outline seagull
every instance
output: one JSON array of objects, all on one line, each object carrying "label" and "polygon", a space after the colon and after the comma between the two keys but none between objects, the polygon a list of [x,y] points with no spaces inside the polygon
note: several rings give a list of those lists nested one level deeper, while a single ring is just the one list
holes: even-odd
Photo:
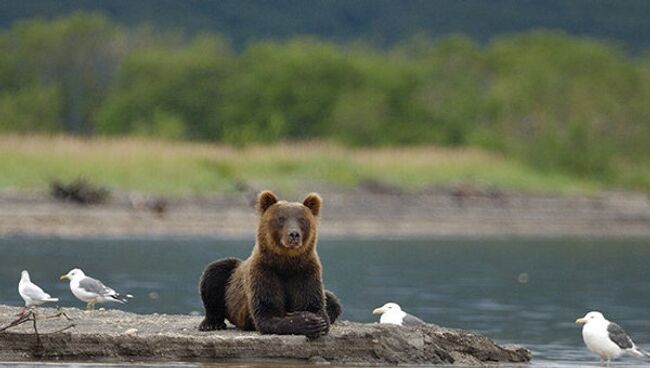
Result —
[{"label": "seagull", "polygon": [[381,315],[380,320],[380,324],[393,324],[403,326],[416,326],[423,325],[426,323],[418,318],[408,313],[404,312],[398,304],[390,302],[381,307],[374,309],[372,313],[376,315]]},{"label": "seagull", "polygon": [[58,302],[59,298],[52,298],[49,294],[44,292],[40,287],[33,283],[31,281],[28,271],[24,270],[21,273],[21,278],[18,285],[18,291],[25,303],[25,307],[20,311],[19,316],[24,316],[27,309],[41,305],[47,302]]},{"label": "seagull", "polygon": [[608,365],[611,360],[619,357],[624,353],[628,353],[637,357],[645,357],[650,356],[648,353],[637,347],[631,339],[626,333],[618,324],[608,321],[601,312],[591,311],[583,317],[576,320],[576,324],[583,324],[582,333],[583,339],[585,344],[589,350],[600,357],[601,363],[606,361]]},{"label": "seagull", "polygon": [[87,303],[86,309],[90,310],[94,309],[96,303],[117,302],[122,304],[126,302],[127,298],[131,298],[134,296],[127,294],[124,299],[121,295],[111,288],[106,286],[100,281],[85,275],[81,269],[76,268],[71,270],[66,274],[61,276],[60,279],[63,280],[67,279],[70,280],[70,288],[72,292],[78,299]]}]

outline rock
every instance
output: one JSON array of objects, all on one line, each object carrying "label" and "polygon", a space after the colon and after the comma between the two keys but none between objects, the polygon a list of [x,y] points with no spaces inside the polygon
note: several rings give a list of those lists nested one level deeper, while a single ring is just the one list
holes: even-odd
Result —
[{"label": "rock", "polygon": [[[199,332],[196,327],[201,320],[201,316],[175,315],[140,315],[114,310],[87,313],[73,308],[65,308],[65,313],[74,320],[50,319],[37,322],[40,334],[37,340],[29,323],[8,330],[0,334],[0,360],[79,360],[105,358],[125,361],[153,359],[158,361],[233,360],[287,360],[326,364],[439,364],[480,365],[497,362],[511,363],[528,362],[532,354],[525,348],[516,346],[502,347],[486,337],[465,331],[430,325],[413,328],[375,324],[363,324],[344,321],[333,325],[329,335],[313,340],[300,336],[261,335],[255,332],[244,332],[232,329],[210,332]],[[0,305],[0,328],[14,320],[19,308]],[[126,331],[117,327],[120,320],[130,320],[130,324],[137,326]],[[61,333],[50,333],[72,324],[76,326]],[[43,315],[53,315],[57,310],[42,308]]]},{"label": "rock", "polygon": [[310,364],[323,365],[327,365],[331,363],[327,361],[327,360],[320,356],[313,356],[309,358],[308,361]]}]

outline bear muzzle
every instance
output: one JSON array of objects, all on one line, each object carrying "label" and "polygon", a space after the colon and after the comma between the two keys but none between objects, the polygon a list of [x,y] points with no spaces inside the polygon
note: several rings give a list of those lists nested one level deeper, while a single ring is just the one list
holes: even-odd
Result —
[{"label": "bear muzzle", "polygon": [[282,242],[283,246],[287,247],[288,248],[297,248],[301,246],[302,246],[302,237],[300,232],[296,231],[290,231],[283,237]]}]

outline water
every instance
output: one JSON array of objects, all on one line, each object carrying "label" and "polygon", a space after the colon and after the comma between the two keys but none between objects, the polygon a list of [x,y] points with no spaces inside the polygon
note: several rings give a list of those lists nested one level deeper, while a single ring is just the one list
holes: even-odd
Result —
[{"label": "water", "polygon": [[[340,297],[345,309],[343,319],[364,322],[376,321],[370,310],[388,301],[397,301],[405,309],[425,320],[446,326],[467,329],[488,335],[498,342],[523,344],[534,351],[534,367],[597,366],[597,362],[583,345],[579,327],[574,324],[575,319],[590,310],[600,310],[624,327],[638,344],[650,351],[650,241],[583,241],[567,240],[521,241],[416,240],[404,241],[380,240],[367,241],[321,240],[319,247],[326,286]],[[30,269],[32,280],[60,299],[61,306],[84,306],[70,294],[67,282],[58,281],[58,277],[73,267],[79,267],[118,290],[134,294],[136,298],[124,306],[110,306],[140,313],[188,313],[202,310],[197,288],[199,276],[204,265],[215,259],[228,256],[247,257],[253,244],[249,241],[203,239],[163,240],[142,239],[122,240],[100,239],[90,240],[30,239],[0,239],[0,303],[18,305],[22,303],[16,289],[21,269]],[[624,357],[617,365],[638,365],[641,361]],[[260,365],[235,365],[239,367],[256,367]]]}]

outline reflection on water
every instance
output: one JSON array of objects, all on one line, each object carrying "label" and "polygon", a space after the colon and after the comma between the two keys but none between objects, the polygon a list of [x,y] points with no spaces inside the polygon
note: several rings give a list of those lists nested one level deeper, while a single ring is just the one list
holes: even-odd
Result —
[{"label": "reflection on water", "polygon": [[[388,301],[396,301],[409,311],[430,322],[451,327],[465,328],[489,335],[499,342],[524,344],[535,352],[534,366],[555,367],[598,366],[582,344],[579,327],[574,324],[575,319],[590,310],[600,310],[623,326],[641,346],[650,347],[650,241],[477,241],[457,240],[369,241],[321,240],[319,247],[327,287],[339,295],[345,307],[344,319],[365,322],[376,321],[370,310]],[[0,303],[19,305],[22,301],[16,291],[21,269],[29,269],[34,282],[61,299],[60,305],[84,307],[70,294],[67,283],[58,281],[58,276],[74,267],[80,267],[90,275],[121,291],[136,295],[128,305],[113,307],[141,313],[178,313],[203,312],[197,290],[198,278],[204,265],[214,259],[229,256],[246,257],[250,252],[252,242],[208,239],[180,240],[120,240],[0,239]],[[616,365],[639,364],[632,358],[626,358]],[[229,365],[229,367],[249,367],[254,365]]]}]

